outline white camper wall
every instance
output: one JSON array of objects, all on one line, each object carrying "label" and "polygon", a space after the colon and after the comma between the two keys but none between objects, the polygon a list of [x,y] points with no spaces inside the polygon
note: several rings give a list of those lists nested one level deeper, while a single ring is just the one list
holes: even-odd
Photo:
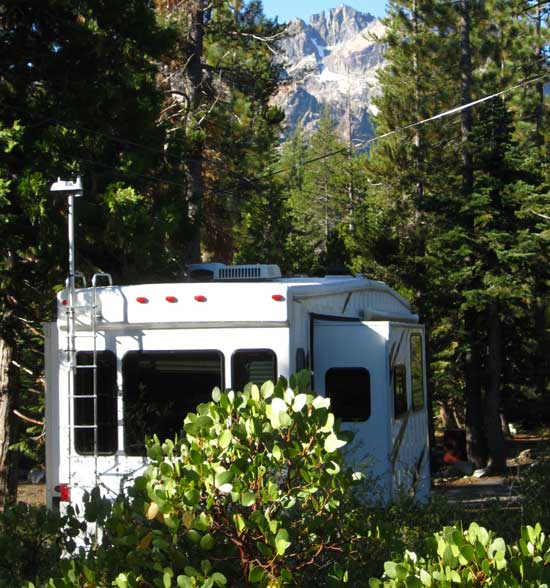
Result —
[{"label": "white camper wall", "polygon": [[[331,370],[367,370],[370,375],[370,386],[365,386],[361,389],[348,390],[355,396],[355,412],[351,415],[351,419],[360,418],[355,422],[344,422],[344,427],[356,433],[353,443],[347,451],[348,457],[353,466],[363,470],[374,479],[381,498],[391,496],[391,472],[388,459],[390,438],[387,357],[387,340],[389,333],[389,322],[350,322],[318,318],[314,321],[313,330],[314,388],[316,392],[325,395],[330,394],[326,387],[327,375]],[[370,406],[368,418],[362,419],[361,412],[366,406]]]},{"label": "white camper wall", "polygon": [[[393,488],[393,498],[397,499],[401,494],[408,494],[413,489],[417,498],[423,501],[428,499],[430,490],[428,411],[426,388],[425,356],[424,347],[424,331],[422,327],[413,327],[409,325],[391,324],[389,343],[389,369],[392,375],[388,395],[391,400],[391,446],[390,459],[392,468]],[[398,388],[402,377],[406,393],[406,403],[396,407],[396,385]],[[414,366],[415,358],[411,351],[411,344],[422,350],[421,365]],[[413,396],[413,383],[422,387],[420,395],[417,389],[416,400]],[[421,381],[417,380],[419,366],[421,370]]]},{"label": "white camper wall", "polygon": [[45,356],[45,397],[46,467],[47,505],[49,509],[53,507],[51,499],[55,488],[59,483],[60,449],[60,428],[58,395],[59,385],[59,372],[58,368],[59,358],[58,332],[56,323],[44,323],[45,346],[44,350]]}]

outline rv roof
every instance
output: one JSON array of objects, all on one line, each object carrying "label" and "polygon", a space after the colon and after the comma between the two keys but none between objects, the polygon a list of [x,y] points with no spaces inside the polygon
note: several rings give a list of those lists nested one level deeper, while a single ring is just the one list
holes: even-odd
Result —
[{"label": "rv roof", "polygon": [[[77,289],[75,300],[75,315],[81,328],[89,328],[93,311],[104,329],[119,325],[153,325],[157,328],[170,325],[195,324],[221,326],[231,323],[286,324],[290,319],[292,301],[303,302],[308,312],[361,317],[399,317],[405,320],[418,320],[411,310],[409,302],[384,283],[357,276],[334,276],[322,278],[314,277],[280,278],[264,280],[189,282],[98,287]],[[59,297],[58,315],[62,329],[67,317],[66,293],[62,292]]]}]

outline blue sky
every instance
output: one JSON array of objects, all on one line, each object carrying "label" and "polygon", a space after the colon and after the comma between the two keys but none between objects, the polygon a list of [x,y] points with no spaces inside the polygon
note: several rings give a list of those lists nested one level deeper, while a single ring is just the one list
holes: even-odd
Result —
[{"label": "blue sky", "polygon": [[[296,17],[301,18],[307,22],[310,16],[313,14],[328,10],[342,4],[342,0],[263,0],[264,13],[271,18],[278,17],[279,23],[284,22]],[[378,17],[384,16],[386,0],[350,0],[343,3],[360,11],[368,12]]]}]

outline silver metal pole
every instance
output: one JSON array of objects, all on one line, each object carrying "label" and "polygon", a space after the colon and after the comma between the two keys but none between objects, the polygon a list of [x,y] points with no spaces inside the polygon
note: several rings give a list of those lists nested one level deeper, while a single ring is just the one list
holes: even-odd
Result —
[{"label": "silver metal pole", "polygon": [[74,198],[84,195],[80,175],[75,182],[58,180],[52,184],[50,191],[66,193],[68,198],[68,224],[69,258],[69,276],[67,282],[67,298],[68,306],[67,310],[68,322],[68,348],[67,353],[69,362],[68,371],[68,390],[69,394],[68,403],[68,450],[69,454],[68,465],[68,479],[69,489],[72,485],[72,466],[71,459],[73,439],[72,430],[72,410],[76,361],[75,318],[75,250],[74,227]]}]

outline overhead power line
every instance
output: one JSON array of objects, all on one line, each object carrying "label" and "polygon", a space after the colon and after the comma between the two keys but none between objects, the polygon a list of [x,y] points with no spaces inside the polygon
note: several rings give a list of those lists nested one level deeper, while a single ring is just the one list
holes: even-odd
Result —
[{"label": "overhead power line", "polygon": [[[479,104],[496,98],[500,96],[514,91],[518,89],[541,81],[550,77],[550,74],[545,74],[531,79],[525,80],[515,85],[498,92],[486,96],[463,105],[458,106],[442,112],[428,118],[405,125],[353,145],[353,151],[360,148],[402,132],[428,123],[454,115]],[[350,147],[344,147],[339,149],[304,161],[301,165],[305,166],[315,162],[348,152]],[[292,167],[285,167],[260,176],[262,178],[274,176],[284,172],[289,171]]]}]

